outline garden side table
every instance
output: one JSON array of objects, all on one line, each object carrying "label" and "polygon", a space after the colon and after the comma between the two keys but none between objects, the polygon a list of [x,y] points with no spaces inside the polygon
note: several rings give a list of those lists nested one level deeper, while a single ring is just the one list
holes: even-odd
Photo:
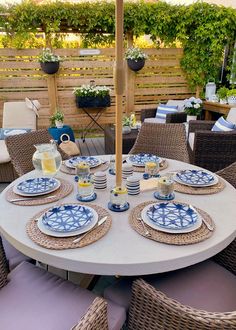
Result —
[{"label": "garden side table", "polygon": [[70,138],[71,141],[75,142],[75,139],[73,131],[71,127],[67,125],[65,125],[61,128],[53,127],[48,128],[48,130],[50,134],[57,143],[60,144],[61,142],[60,138],[62,134],[68,134]]},{"label": "garden side table", "polygon": [[87,116],[91,119],[90,121],[83,130],[81,138],[82,138],[83,142],[85,142],[85,138],[89,130],[95,125],[97,125],[97,126],[104,131],[103,127],[98,123],[98,121],[106,107],[96,107],[91,108],[83,107],[81,108]]}]

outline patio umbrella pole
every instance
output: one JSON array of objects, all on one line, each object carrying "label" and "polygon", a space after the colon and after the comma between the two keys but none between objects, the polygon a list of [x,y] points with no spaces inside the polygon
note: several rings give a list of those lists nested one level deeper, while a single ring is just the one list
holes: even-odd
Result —
[{"label": "patio umbrella pole", "polygon": [[121,187],[122,183],[122,98],[124,91],[124,71],[123,48],[123,0],[116,0],[116,47],[115,51],[116,55],[115,72],[114,71],[115,78],[114,85],[115,83],[116,103],[116,187]]}]

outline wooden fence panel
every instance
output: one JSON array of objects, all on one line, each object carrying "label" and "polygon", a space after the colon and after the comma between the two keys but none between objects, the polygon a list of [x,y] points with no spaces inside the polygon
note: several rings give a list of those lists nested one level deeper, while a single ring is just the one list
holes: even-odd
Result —
[{"label": "wooden fence panel", "polygon": [[[38,99],[42,106],[40,110],[39,128],[48,127],[49,123],[49,118],[57,105],[65,114],[65,123],[70,125],[74,128],[81,128],[89,122],[89,118],[85,114],[82,109],[77,109],[73,92],[74,88],[83,84],[89,84],[91,80],[95,80],[96,85],[104,85],[111,88],[111,107],[105,109],[100,119],[99,124],[114,123],[115,117],[115,99],[113,77],[113,68],[115,60],[115,50],[111,48],[109,49],[101,49],[99,55],[90,55],[82,56],[79,49],[58,49],[54,52],[61,56],[62,60],[59,71],[56,75],[47,75],[41,71],[37,58],[40,50],[36,49],[26,49],[22,50],[10,49],[0,49],[0,124],[2,120],[2,115],[3,103],[7,101],[22,101],[26,97],[33,99]],[[126,89],[126,94],[123,98],[124,112],[128,113],[134,110],[138,115],[142,108],[156,107],[160,101],[165,101],[169,99],[184,99],[192,95],[183,72],[180,67],[180,60],[182,56],[182,49],[173,49],[146,49],[145,51],[148,55],[145,66],[140,72],[132,73],[125,64],[126,72],[126,82],[129,86]],[[97,110],[91,110],[93,114]]]}]

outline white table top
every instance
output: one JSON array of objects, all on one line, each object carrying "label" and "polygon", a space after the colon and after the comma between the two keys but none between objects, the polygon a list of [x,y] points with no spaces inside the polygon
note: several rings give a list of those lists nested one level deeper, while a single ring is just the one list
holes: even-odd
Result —
[{"label": "white table top", "polygon": [[[0,195],[1,214],[0,219],[0,231],[10,243],[23,253],[37,260],[55,267],[71,271],[102,275],[142,275],[169,271],[185,267],[202,261],[216,254],[227,246],[236,237],[236,190],[227,182],[225,189],[221,192],[210,195],[189,195],[176,192],[176,200],[189,203],[209,213],[216,225],[216,230],[210,238],[200,243],[182,246],[169,245],[153,241],[141,236],[131,228],[128,222],[128,217],[131,209],[141,202],[153,200],[153,191],[143,193],[138,196],[129,196],[130,210],[120,213],[111,212],[113,221],[112,226],[108,233],[98,241],[88,246],[81,248],[56,251],[43,248],[34,243],[27,235],[25,229],[27,221],[41,210],[50,207],[53,203],[37,206],[18,206],[7,202],[4,195],[8,187]],[[115,183],[115,177],[107,173],[108,187],[105,191],[97,192],[98,197],[93,203],[106,208],[109,201],[109,190]],[[169,167],[161,173],[180,169],[197,168],[191,165],[168,159]],[[75,191],[61,201],[64,202],[76,202],[76,187],[74,183]],[[74,182],[73,176],[59,172],[58,177]],[[12,185],[28,177],[32,177],[34,171],[15,181]],[[109,156],[102,156],[103,159]]]}]

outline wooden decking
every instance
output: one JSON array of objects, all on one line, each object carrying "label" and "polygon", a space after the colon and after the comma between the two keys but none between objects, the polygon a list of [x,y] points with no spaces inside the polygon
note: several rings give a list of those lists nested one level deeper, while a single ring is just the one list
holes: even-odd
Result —
[{"label": "wooden decking", "polygon": [[76,140],[77,144],[78,144],[80,149],[81,155],[86,156],[100,155],[104,155],[105,154],[105,150],[104,137],[100,137],[96,138],[86,138],[84,143],[83,140],[81,138]]}]

